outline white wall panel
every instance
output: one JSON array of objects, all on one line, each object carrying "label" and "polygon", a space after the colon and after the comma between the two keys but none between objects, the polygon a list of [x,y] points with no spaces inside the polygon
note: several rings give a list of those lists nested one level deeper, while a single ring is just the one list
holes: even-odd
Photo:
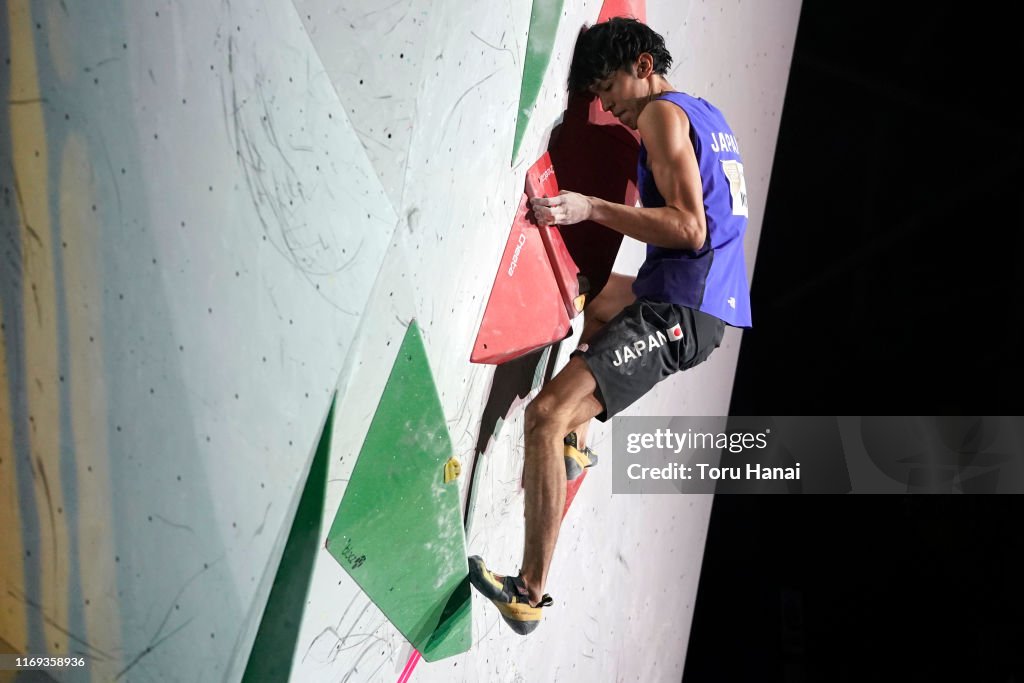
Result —
[{"label": "white wall panel", "polygon": [[403,0],[382,3],[365,0],[342,3],[325,0],[293,0],[320,58],[320,63],[343,101],[346,113],[394,206],[400,205],[405,184],[407,154],[418,104],[417,97],[429,42],[422,39],[433,10],[428,0]]},{"label": "white wall panel", "polygon": [[[35,230],[48,220],[55,292],[41,303],[53,311],[57,361],[52,372],[33,364],[9,380],[24,391],[35,382],[60,398],[50,401],[29,397],[21,419],[58,434],[59,446],[40,455],[54,463],[46,489],[26,466],[17,472],[24,542],[31,556],[2,592],[28,622],[27,650],[36,654],[92,646],[95,680],[109,680],[125,669],[128,680],[237,680],[244,668],[326,410],[397,217],[291,3],[234,2],[230,3],[32,3],[11,27],[34,36],[45,146],[33,163],[46,166],[47,185],[21,186],[24,193],[46,198],[34,215],[23,209],[19,219]],[[30,293],[46,283],[28,266],[17,286]],[[27,261],[40,258],[27,227],[20,242]],[[59,492],[68,510],[49,517],[46,501]],[[30,337],[38,326],[32,308],[24,306],[22,323]],[[34,452],[39,447],[15,441],[16,454]],[[29,51],[19,47],[14,68],[23,68]],[[47,568],[42,582],[32,577],[36,563]]]}]

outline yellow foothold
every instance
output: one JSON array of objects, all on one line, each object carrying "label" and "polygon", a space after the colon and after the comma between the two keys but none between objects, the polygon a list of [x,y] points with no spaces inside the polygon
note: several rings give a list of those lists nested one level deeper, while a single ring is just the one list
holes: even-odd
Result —
[{"label": "yellow foothold", "polygon": [[461,472],[461,465],[458,459],[453,456],[446,462],[444,469],[444,481],[446,484],[451,482],[459,476]]}]

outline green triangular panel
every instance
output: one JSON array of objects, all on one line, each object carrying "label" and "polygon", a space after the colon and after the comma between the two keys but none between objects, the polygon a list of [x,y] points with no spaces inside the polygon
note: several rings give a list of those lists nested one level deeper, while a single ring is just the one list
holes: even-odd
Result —
[{"label": "green triangular panel", "polygon": [[534,110],[539,93],[554,47],[557,30],[563,7],[563,0],[534,0],[532,10],[526,52],[512,158],[512,164],[514,165],[524,133]]},{"label": "green triangular panel", "polygon": [[269,680],[288,680],[291,669],[315,561],[320,550],[321,524],[324,511],[326,484],[335,402],[332,400],[294,519],[243,677],[243,683],[256,683]]},{"label": "green triangular panel", "polygon": [[404,636],[417,648],[428,662],[468,651],[472,643],[467,555],[457,480],[444,483],[444,466],[454,452],[418,326],[413,321],[407,331],[328,536],[327,549]]}]

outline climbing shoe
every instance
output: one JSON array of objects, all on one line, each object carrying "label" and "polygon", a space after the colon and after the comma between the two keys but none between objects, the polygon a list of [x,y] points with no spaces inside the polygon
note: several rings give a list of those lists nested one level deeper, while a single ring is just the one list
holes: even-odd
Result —
[{"label": "climbing shoe", "polygon": [[488,570],[482,558],[478,556],[471,556],[469,560],[469,574],[472,585],[495,605],[503,618],[513,631],[520,635],[526,635],[532,632],[539,624],[542,617],[542,608],[551,605],[553,601],[550,595],[545,594],[538,605],[534,606],[530,604],[526,588],[520,577],[498,576]]},{"label": "climbing shoe", "polygon": [[579,451],[578,446],[576,433],[572,432],[564,438],[564,454],[566,470],[566,476],[568,481],[576,480],[582,474],[584,469],[596,465],[598,461],[598,456],[588,446]]}]

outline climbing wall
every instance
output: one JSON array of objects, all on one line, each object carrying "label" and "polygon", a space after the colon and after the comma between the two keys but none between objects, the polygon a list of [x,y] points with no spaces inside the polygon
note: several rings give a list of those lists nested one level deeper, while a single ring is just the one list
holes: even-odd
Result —
[{"label": "climbing wall", "polygon": [[[515,211],[526,169],[545,150],[567,104],[564,85],[576,30],[597,18],[601,3],[565,3],[562,8],[551,54],[512,166],[507,166],[516,131],[531,22],[530,6],[498,7],[488,16],[453,8],[434,8],[423,39],[427,41],[408,158],[407,184],[400,213],[409,219],[392,246],[401,264],[382,272],[359,336],[369,347],[358,351],[357,370],[345,399],[354,408],[341,410],[326,508],[330,514],[339,506],[408,321],[415,317],[422,331],[456,454],[463,462],[463,476],[474,471],[467,539],[469,553],[482,553],[495,567],[515,572],[522,553],[522,410],[535,392],[545,359],[537,356],[491,370],[467,362]],[[629,680],[680,680],[710,507],[709,497],[612,497],[610,471],[600,466],[590,472],[567,515],[548,588],[556,600],[539,630],[526,639],[516,636],[474,592],[472,651],[436,663],[425,662],[335,561],[326,557],[316,566],[292,675],[298,680],[444,681]],[[729,114],[742,142],[753,208],[746,250],[752,268],[800,3],[764,8],[752,3],[698,5],[662,10],[653,2],[647,7],[649,23],[664,32],[677,64],[669,80],[717,103]],[[726,413],[740,335],[731,329],[711,362],[662,385],[628,411],[633,414]],[[615,267],[625,273],[639,265],[643,246],[626,240]],[[500,417],[488,416],[489,401],[514,376],[519,393],[507,390]],[[611,430],[597,425],[593,433],[595,450],[608,452]],[[569,348],[562,346],[551,363],[557,368],[566,362]],[[733,44],[715,41],[716,33],[728,33]]]},{"label": "climbing wall", "polygon": [[237,680],[244,668],[347,351],[398,218],[295,9],[290,3],[11,2],[3,9],[5,102],[0,171],[4,197],[2,284],[4,419],[0,428],[0,506],[20,536],[20,552],[3,552],[0,598],[0,637],[28,653],[82,652],[90,658],[93,680]]},{"label": "climbing wall", "polygon": [[[529,166],[545,151],[566,107],[565,82],[576,33],[602,11],[598,0],[516,2],[478,8],[470,3],[332,3],[325,0],[131,3],[115,0],[80,3],[9,1],[0,22],[6,41],[0,84],[7,94],[0,144],[3,207],[0,293],[0,523],[15,552],[0,555],[0,638],[30,654],[84,653],[91,669],[53,673],[58,680],[525,681],[529,680],[680,680],[710,507],[708,497],[611,496],[610,457],[589,473],[566,517],[547,588],[556,600],[535,634],[522,640],[475,593],[466,620],[472,647],[428,662],[348,568],[365,553],[330,552],[328,537],[366,454],[375,417],[408,332],[415,324],[443,428],[463,474],[452,483],[467,518],[466,548],[500,570],[516,571],[522,550],[522,414],[546,373],[565,364],[570,343],[499,368],[468,362]],[[676,87],[711,100],[726,113],[740,140],[752,208],[745,255],[752,271],[800,2],[652,2],[646,8],[648,23],[665,36],[676,63],[668,78]],[[731,329],[711,361],[654,389],[629,414],[722,414],[726,412],[741,334]],[[614,269],[635,272],[643,247],[626,239]],[[610,455],[610,428],[596,425],[590,445]],[[437,540],[413,534],[400,542],[426,547]],[[381,490],[381,506],[400,502]]]}]

